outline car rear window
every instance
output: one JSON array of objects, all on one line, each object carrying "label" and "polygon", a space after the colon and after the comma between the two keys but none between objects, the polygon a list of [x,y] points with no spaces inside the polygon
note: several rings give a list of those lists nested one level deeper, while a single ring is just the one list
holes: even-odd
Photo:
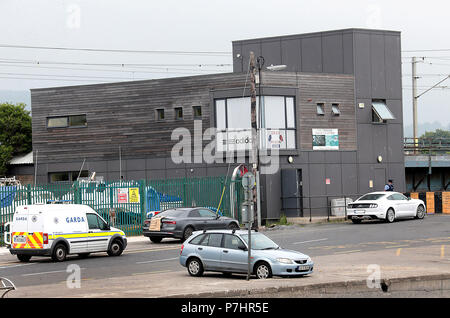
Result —
[{"label": "car rear window", "polygon": [[377,200],[386,195],[387,194],[367,194],[363,196],[356,201],[369,200]]},{"label": "car rear window", "polygon": [[162,212],[157,216],[166,217],[184,217],[187,215],[187,211],[183,210],[167,210]]},{"label": "car rear window", "polygon": [[202,234],[200,235],[199,235],[193,238],[189,243],[195,245],[200,245],[203,239],[205,238],[206,234]]}]

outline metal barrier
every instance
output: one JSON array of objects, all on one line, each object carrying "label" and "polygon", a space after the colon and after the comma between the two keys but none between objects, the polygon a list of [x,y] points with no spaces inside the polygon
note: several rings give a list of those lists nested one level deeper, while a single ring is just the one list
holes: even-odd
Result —
[{"label": "metal barrier", "polygon": [[[62,202],[87,205],[91,207],[113,226],[120,228],[128,235],[141,235],[143,222],[148,212],[153,211],[160,211],[170,208],[203,206],[217,208],[222,194],[224,193],[219,213],[225,216],[230,216],[230,178],[220,176],[216,177],[182,178],[161,180],[117,181],[112,182],[94,181],[79,181],[71,183],[57,183],[21,186],[6,186],[0,187],[0,244],[3,243],[4,225],[12,220],[13,214],[17,206],[24,205]],[[240,211],[240,187],[236,187],[235,203]]]},{"label": "metal barrier", "polygon": [[3,298],[7,295],[6,294],[13,290],[16,290],[16,288],[14,284],[8,279],[6,278],[0,277],[0,291],[2,294],[0,298]]}]

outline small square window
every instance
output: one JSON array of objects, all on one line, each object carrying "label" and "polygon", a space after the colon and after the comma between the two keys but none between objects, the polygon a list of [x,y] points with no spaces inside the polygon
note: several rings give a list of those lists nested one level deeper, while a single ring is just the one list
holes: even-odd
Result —
[{"label": "small square window", "polygon": [[194,119],[201,119],[202,117],[202,111],[201,106],[193,106],[193,115]]},{"label": "small square window", "polygon": [[175,108],[175,119],[180,120],[184,119],[183,118],[183,109],[182,107],[179,107]]},{"label": "small square window", "polygon": [[165,109],[157,109],[156,112],[157,113],[156,120],[163,120],[165,119],[164,110]]},{"label": "small square window", "polygon": [[69,116],[69,126],[77,127],[86,126],[87,126],[86,115],[72,115],[74,116]]},{"label": "small square window", "polygon": [[317,106],[317,115],[322,116],[326,115],[325,114],[325,111],[324,110],[325,106],[324,103],[318,103]]},{"label": "small square window", "polygon": [[332,104],[332,114],[335,116],[339,116],[340,114],[339,104]]}]

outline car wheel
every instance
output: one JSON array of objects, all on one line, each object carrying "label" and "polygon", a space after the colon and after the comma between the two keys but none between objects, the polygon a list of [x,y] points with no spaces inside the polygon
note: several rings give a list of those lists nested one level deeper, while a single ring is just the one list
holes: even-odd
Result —
[{"label": "car wheel", "polygon": [[360,219],[352,219],[352,222],[355,224],[360,224],[362,220]]},{"label": "car wheel", "polygon": [[425,216],[425,210],[423,205],[419,205],[417,208],[416,217],[416,219],[423,219]]},{"label": "car wheel", "polygon": [[183,233],[183,241],[187,240],[192,234],[194,230],[191,226],[187,226],[189,227],[186,227]]},{"label": "car wheel", "polygon": [[266,262],[262,262],[258,264],[257,265],[255,269],[255,273],[258,279],[264,279],[271,278],[272,276],[272,274],[270,266]]},{"label": "car wheel", "polygon": [[395,213],[393,209],[389,209],[386,214],[386,222],[391,223],[393,223],[395,220]]},{"label": "car wheel", "polygon": [[191,276],[198,277],[202,275],[204,270],[201,261],[197,258],[192,258],[188,260],[187,264],[187,268],[188,272]]},{"label": "car wheel", "polygon": [[56,262],[63,262],[66,258],[67,254],[67,250],[66,246],[62,244],[58,244],[54,249],[53,253],[52,254],[52,260]]},{"label": "car wheel", "polygon": [[239,225],[237,225],[237,224],[233,222],[234,223],[230,223],[227,227],[227,229],[232,230],[236,230],[240,229]]},{"label": "car wheel", "polygon": [[150,237],[151,242],[155,243],[159,243],[161,242],[163,238],[161,237],[156,237],[152,236],[154,237]]},{"label": "car wheel", "polygon": [[28,262],[31,258],[31,256],[30,255],[18,254],[17,253],[17,258],[18,258],[20,262]]},{"label": "car wheel", "polygon": [[110,247],[107,252],[109,256],[119,256],[122,254],[123,250],[123,246],[122,242],[117,239],[111,243]]},{"label": "car wheel", "polygon": [[77,255],[81,258],[86,258],[91,254],[89,253],[80,253]]}]

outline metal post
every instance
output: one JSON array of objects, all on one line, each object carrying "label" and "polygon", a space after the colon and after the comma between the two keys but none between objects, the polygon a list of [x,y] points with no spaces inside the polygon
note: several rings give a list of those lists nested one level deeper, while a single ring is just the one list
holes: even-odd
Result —
[{"label": "metal post", "polygon": [[412,88],[413,110],[413,133],[415,149],[414,153],[417,153],[418,129],[417,108],[417,78],[418,80],[417,74],[417,70],[416,63],[417,65],[416,57],[412,57]]}]

